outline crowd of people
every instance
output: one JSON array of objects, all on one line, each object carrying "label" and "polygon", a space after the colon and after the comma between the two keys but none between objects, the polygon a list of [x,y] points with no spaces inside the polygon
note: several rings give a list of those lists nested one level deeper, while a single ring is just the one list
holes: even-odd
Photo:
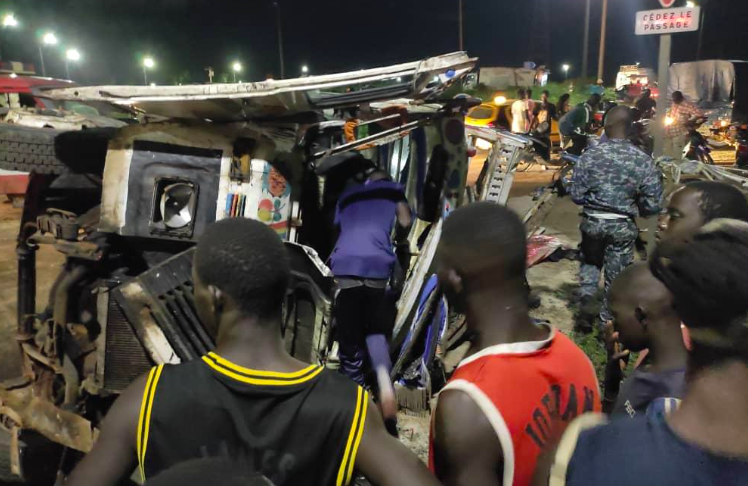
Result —
[{"label": "crowd of people", "polygon": [[[608,344],[610,373],[601,397],[596,371],[587,355],[552,324],[534,321],[529,314],[526,280],[526,234],[523,222],[510,209],[485,201],[457,208],[445,219],[436,257],[436,278],[453,311],[465,315],[470,347],[439,394],[433,408],[428,467],[394,437],[396,412],[385,326],[381,324],[397,259],[389,235],[411,225],[411,213],[401,187],[376,169],[341,195],[335,218],[341,232],[330,262],[340,289],[335,313],[340,347],[340,372],[296,360],[285,351],[281,331],[282,309],[291,272],[288,256],[277,234],[260,222],[236,218],[216,222],[203,233],[195,252],[193,274],[196,311],[208,331],[216,337],[216,349],[199,360],[177,365],[159,365],[130,385],[110,410],[95,446],[68,478],[69,485],[117,485],[136,469],[145,485],[192,484],[345,485],[360,474],[376,485],[645,485],[748,484],[748,202],[741,190],[720,182],[691,182],[665,196],[661,174],[650,157],[627,140],[635,114],[627,107],[616,107],[605,118],[606,141],[583,152],[572,178],[571,197],[582,207],[579,306],[581,316],[596,303],[602,278],[601,310],[579,332],[597,332]],[[568,98],[552,106],[546,92],[537,110],[528,108],[526,92],[516,107],[540,123],[580,110],[573,118],[584,126],[600,96],[569,111]],[[657,246],[647,261],[633,262],[638,218],[662,214]],[[620,385],[622,364],[635,352],[640,356],[635,370]],[[365,377],[367,367],[373,371],[374,383]]]}]

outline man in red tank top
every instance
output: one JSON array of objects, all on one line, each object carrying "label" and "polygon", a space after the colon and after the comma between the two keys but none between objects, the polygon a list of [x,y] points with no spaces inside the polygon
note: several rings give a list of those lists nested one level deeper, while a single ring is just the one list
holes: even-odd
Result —
[{"label": "man in red tank top", "polygon": [[526,485],[530,483],[537,459],[546,444],[563,431],[568,422],[584,412],[600,410],[600,398],[595,371],[589,359],[571,340],[551,326],[534,324],[528,313],[526,289],[523,285],[525,274],[526,240],[524,224],[510,210],[492,203],[476,203],[454,211],[446,220],[438,251],[438,275],[441,287],[455,310],[466,315],[471,339],[470,349],[439,396],[433,419],[430,452],[430,467],[445,485]]}]

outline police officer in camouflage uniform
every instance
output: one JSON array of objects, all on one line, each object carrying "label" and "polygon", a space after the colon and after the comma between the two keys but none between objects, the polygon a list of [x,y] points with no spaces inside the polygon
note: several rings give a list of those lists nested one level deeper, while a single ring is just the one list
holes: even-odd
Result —
[{"label": "police officer in camouflage uniform", "polygon": [[588,308],[598,289],[601,272],[604,268],[604,280],[605,296],[600,313],[601,326],[612,319],[607,302],[607,296],[610,286],[621,271],[634,261],[634,244],[638,234],[635,218],[653,216],[660,212],[663,189],[661,172],[655,165],[652,158],[631,143],[628,139],[633,130],[633,114],[629,108],[621,106],[612,109],[606,117],[605,130],[609,140],[584,152],[574,169],[571,188],[572,198],[576,204],[583,206],[583,216],[580,228],[582,237],[580,279],[580,296],[583,311]]}]

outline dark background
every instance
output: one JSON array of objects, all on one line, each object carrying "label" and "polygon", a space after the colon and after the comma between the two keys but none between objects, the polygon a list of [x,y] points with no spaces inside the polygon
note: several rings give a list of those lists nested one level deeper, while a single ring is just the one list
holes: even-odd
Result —
[{"label": "dark background", "polygon": [[[20,0],[2,5],[20,20],[22,28],[0,30],[1,58],[39,64],[38,38],[45,29],[54,30],[61,44],[44,48],[48,75],[64,77],[63,50],[76,46],[84,56],[80,65],[71,66],[71,77],[83,83],[143,83],[140,61],[145,54],[153,55],[159,65],[148,77],[161,84],[208,81],[204,68],[214,66],[217,81],[231,79],[229,68],[232,61],[239,58],[245,66],[242,80],[262,80],[268,72],[279,75],[275,11],[270,0]],[[358,69],[412,60],[458,50],[458,0],[279,0],[282,12],[287,77],[299,76],[301,64],[308,63],[312,74]],[[465,49],[485,66],[519,66],[527,59],[548,63],[559,80],[561,63],[571,63],[570,77],[580,75],[584,0],[464,0]],[[606,81],[612,82],[619,65],[636,63],[656,68],[657,36],[634,36],[635,11],[660,7],[656,0],[610,0],[606,57]],[[748,59],[748,0],[701,0],[706,16],[702,58]],[[697,33],[674,35],[673,62],[696,60]],[[592,0],[589,71],[596,71],[602,0]]]}]

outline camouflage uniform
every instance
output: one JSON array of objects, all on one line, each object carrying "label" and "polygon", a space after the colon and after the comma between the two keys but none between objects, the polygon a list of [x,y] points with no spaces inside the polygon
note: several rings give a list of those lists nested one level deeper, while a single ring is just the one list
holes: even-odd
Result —
[{"label": "camouflage uniform", "polygon": [[582,234],[580,280],[580,297],[591,297],[597,293],[601,271],[605,268],[605,298],[599,316],[603,323],[612,318],[607,303],[607,295],[611,284],[624,268],[632,263],[634,255],[634,243],[638,234],[635,218],[639,216],[645,217],[659,214],[663,190],[661,172],[654,164],[652,158],[626,140],[614,139],[587,150],[574,168],[571,191],[573,201],[584,207],[584,214],[580,229]]}]

